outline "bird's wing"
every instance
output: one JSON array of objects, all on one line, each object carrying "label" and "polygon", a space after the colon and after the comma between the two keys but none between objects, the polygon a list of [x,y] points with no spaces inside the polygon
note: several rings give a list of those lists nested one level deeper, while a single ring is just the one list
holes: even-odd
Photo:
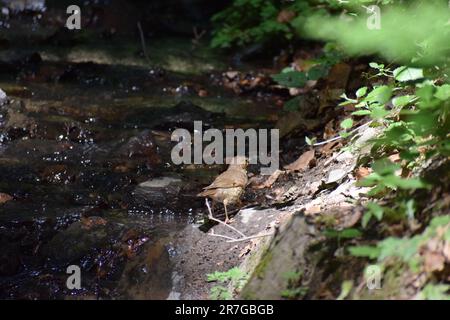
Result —
[{"label": "bird's wing", "polygon": [[204,190],[222,188],[245,187],[248,181],[247,175],[245,171],[241,169],[238,170],[234,169],[230,170],[230,169],[221,174],[214,180],[212,184],[204,188]]}]

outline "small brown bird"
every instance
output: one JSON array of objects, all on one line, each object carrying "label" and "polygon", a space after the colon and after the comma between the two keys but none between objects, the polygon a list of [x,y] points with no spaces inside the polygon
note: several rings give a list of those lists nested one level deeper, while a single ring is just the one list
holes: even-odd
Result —
[{"label": "small brown bird", "polygon": [[226,218],[225,222],[228,223],[229,219],[227,209],[227,205],[232,204],[239,203],[242,195],[247,184],[248,180],[246,168],[248,164],[247,158],[240,156],[238,156],[231,159],[228,169],[217,177],[209,186],[205,187],[203,192],[200,193],[196,196],[207,197],[213,200],[213,207],[215,202],[221,202],[224,206]]}]

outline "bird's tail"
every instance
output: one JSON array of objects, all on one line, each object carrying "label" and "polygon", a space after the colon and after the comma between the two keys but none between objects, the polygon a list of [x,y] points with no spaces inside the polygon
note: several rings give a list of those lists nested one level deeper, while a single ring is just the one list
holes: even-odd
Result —
[{"label": "bird's tail", "polygon": [[208,197],[214,194],[215,190],[213,189],[207,189],[209,190],[204,190],[204,191],[196,195],[199,197]]}]

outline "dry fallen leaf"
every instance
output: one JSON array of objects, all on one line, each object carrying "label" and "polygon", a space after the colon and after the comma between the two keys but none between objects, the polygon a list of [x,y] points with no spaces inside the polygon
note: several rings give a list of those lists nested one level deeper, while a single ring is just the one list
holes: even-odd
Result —
[{"label": "dry fallen leaf", "polygon": [[450,262],[450,242],[445,242],[443,250],[443,253],[447,261]]},{"label": "dry fallen leaf", "polygon": [[278,169],[271,175],[262,183],[255,185],[254,189],[258,189],[269,188],[275,183],[278,178],[283,172],[283,171]]},{"label": "dry fallen leaf", "polygon": [[202,89],[198,91],[198,96],[201,97],[206,97],[208,96],[208,92],[206,90]]},{"label": "dry fallen leaf", "polygon": [[239,258],[241,258],[250,253],[256,246],[256,242],[255,240],[251,240],[249,244],[242,249],[239,254]]},{"label": "dry fallen leaf", "polygon": [[434,252],[428,251],[424,253],[425,271],[429,273],[436,271],[442,271],[444,268],[445,261],[445,257],[441,254]]},{"label": "dry fallen leaf", "polygon": [[334,128],[334,119],[330,121],[325,125],[323,136],[323,139],[327,140],[328,139],[334,137],[336,134],[336,132]]},{"label": "dry fallen leaf", "polygon": [[0,204],[6,203],[7,202],[13,199],[13,197],[5,193],[0,193]]},{"label": "dry fallen leaf", "polygon": [[356,178],[358,181],[368,176],[372,171],[372,169],[371,168],[363,167],[359,167],[361,168],[357,168],[355,174]]},{"label": "dry fallen leaf", "polygon": [[231,80],[235,78],[239,75],[239,72],[237,71],[229,71],[224,74],[227,78]]},{"label": "dry fallen leaf", "polygon": [[315,158],[315,154],[314,150],[309,150],[304,153],[294,162],[284,167],[285,169],[295,171],[302,171],[308,168]]},{"label": "dry fallen leaf", "polygon": [[399,153],[395,153],[391,155],[387,158],[391,161],[395,163],[397,163],[401,161],[400,155]]},{"label": "dry fallen leaf", "polygon": [[307,215],[312,215],[317,214],[321,212],[321,206],[319,205],[315,205],[313,206],[307,207],[305,210],[304,214]]},{"label": "dry fallen leaf", "polygon": [[82,217],[80,221],[82,225],[82,228],[88,230],[95,226],[100,225],[106,225],[107,223],[107,221],[103,218],[95,216],[91,216],[93,217]]},{"label": "dry fallen leaf", "polygon": [[320,150],[323,155],[330,155],[337,146],[341,144],[340,143],[339,141],[333,141],[324,145]]},{"label": "dry fallen leaf", "polygon": [[338,63],[332,67],[328,75],[327,80],[328,86],[329,88],[340,89],[345,89],[352,69],[350,65],[343,63]]},{"label": "dry fallen leaf", "polygon": [[291,21],[291,20],[295,18],[296,14],[295,12],[288,10],[281,10],[278,15],[277,18],[277,22],[282,23],[287,23]]}]

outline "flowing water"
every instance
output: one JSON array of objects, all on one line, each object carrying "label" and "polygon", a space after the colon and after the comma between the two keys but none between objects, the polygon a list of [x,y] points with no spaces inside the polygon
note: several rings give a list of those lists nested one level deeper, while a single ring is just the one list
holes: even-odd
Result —
[{"label": "flowing water", "polygon": [[[111,53],[111,47],[80,50],[70,54],[36,48],[2,53],[0,86],[12,101],[0,109],[0,192],[10,195],[13,199],[0,205],[0,298],[48,299],[61,298],[149,298],[166,299],[172,287],[171,261],[178,252],[173,244],[178,232],[188,225],[200,221],[205,211],[203,201],[195,196],[224,167],[195,165],[175,166],[170,159],[172,129],[180,127],[192,129],[194,120],[202,120],[206,127],[253,127],[270,125],[268,119],[277,111],[266,98],[248,95],[238,96],[223,87],[220,82],[224,59],[216,56],[205,59],[194,54],[189,41],[165,40],[156,53],[168,52],[163,63],[150,67],[145,63],[133,64],[133,56],[117,55],[117,50]],[[81,290],[69,290],[66,285],[68,265],[78,265],[81,269]],[[174,42],[181,50],[173,53]]]}]

